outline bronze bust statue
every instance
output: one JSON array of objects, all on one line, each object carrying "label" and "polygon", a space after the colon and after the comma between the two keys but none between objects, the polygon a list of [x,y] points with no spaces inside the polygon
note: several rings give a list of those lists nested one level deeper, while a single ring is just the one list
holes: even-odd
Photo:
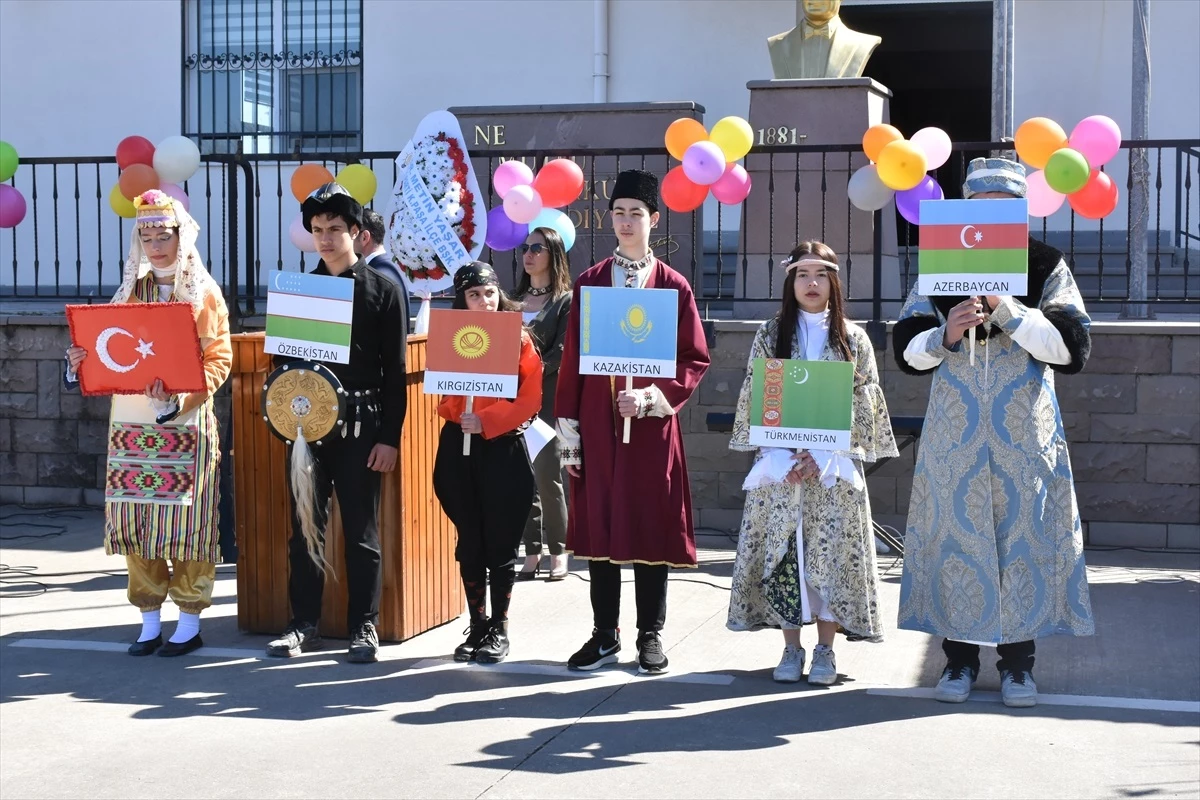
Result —
[{"label": "bronze bust statue", "polygon": [[775,79],[812,79],[861,77],[867,61],[874,50],[882,42],[880,37],[851,30],[842,23],[839,16],[841,0],[797,0],[797,26],[791,30],[769,38],[768,45]]}]

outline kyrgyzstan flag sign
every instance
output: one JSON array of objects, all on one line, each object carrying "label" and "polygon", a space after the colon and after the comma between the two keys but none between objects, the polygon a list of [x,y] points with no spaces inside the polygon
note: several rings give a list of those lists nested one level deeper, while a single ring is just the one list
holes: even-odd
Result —
[{"label": "kyrgyzstan flag sign", "polygon": [[191,304],[173,302],[94,305],[66,305],[72,343],[88,351],[78,371],[82,393],[86,395],[141,394],[157,379],[162,379],[166,392],[175,394],[204,391],[206,386],[199,341]]},{"label": "kyrgyzstan flag sign", "polygon": [[922,200],[920,210],[918,292],[926,296],[1024,295],[1027,291],[1028,233],[1028,205],[1025,199]]},{"label": "kyrgyzstan flag sign", "polygon": [[462,395],[486,397],[515,398],[517,394],[519,361],[521,348],[522,314],[515,312],[497,312],[442,309],[430,313],[424,388],[426,394]]}]

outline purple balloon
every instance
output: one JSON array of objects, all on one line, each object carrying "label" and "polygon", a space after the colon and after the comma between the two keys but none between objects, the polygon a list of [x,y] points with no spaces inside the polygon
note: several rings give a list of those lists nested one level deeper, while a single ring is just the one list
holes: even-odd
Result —
[{"label": "purple balloon", "polygon": [[920,225],[919,214],[921,200],[944,200],[944,192],[933,176],[926,175],[919,184],[911,189],[895,193],[895,199],[897,208],[904,219],[913,225]]},{"label": "purple balloon", "polygon": [[26,202],[20,191],[10,185],[0,183],[0,228],[13,228],[22,221],[26,213]]},{"label": "purple balloon", "polygon": [[488,247],[495,251],[505,251],[512,250],[523,242],[528,235],[529,228],[528,224],[514,223],[506,214],[503,206],[496,206],[487,213],[487,226],[485,242]]},{"label": "purple balloon", "polygon": [[684,173],[690,180],[699,185],[709,186],[717,181],[724,175],[727,164],[723,151],[714,143],[710,141],[702,141],[695,143],[688,147],[681,162]]}]

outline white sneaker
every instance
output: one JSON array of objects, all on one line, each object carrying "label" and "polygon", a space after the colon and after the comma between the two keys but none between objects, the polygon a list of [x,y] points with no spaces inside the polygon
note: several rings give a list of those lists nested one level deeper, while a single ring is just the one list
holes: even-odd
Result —
[{"label": "white sneaker", "polygon": [[971,667],[967,666],[947,664],[939,681],[934,691],[934,696],[937,701],[947,703],[961,703],[966,701],[969,697],[977,676],[976,671]]},{"label": "white sneaker", "polygon": [[835,655],[833,650],[826,646],[818,645],[814,650],[814,654],[807,680],[808,684],[827,686],[834,684],[837,680],[837,672]]},{"label": "white sneaker", "polygon": [[1020,670],[1012,671],[1006,670],[1001,673],[1001,692],[1002,700],[1005,706],[1019,708],[1037,706],[1037,686],[1030,672]]},{"label": "white sneaker", "polygon": [[806,654],[803,649],[793,645],[786,645],[780,662],[773,672],[773,678],[775,682],[795,683],[801,681]]}]

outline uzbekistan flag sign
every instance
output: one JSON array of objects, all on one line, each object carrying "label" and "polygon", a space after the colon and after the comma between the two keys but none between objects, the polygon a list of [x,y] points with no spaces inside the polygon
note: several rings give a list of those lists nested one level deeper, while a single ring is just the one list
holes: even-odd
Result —
[{"label": "uzbekistan flag sign", "polygon": [[1024,295],[1027,291],[1028,239],[1028,205],[1025,199],[922,200],[920,210],[918,292],[926,296],[943,295]]},{"label": "uzbekistan flag sign", "polygon": [[265,353],[275,354],[325,362],[349,363],[354,281],[350,278],[279,271],[273,271],[268,284]]},{"label": "uzbekistan flag sign", "polygon": [[483,397],[515,398],[517,394],[521,340],[522,314],[514,312],[433,309],[430,314],[424,387],[425,394],[461,395]]}]

